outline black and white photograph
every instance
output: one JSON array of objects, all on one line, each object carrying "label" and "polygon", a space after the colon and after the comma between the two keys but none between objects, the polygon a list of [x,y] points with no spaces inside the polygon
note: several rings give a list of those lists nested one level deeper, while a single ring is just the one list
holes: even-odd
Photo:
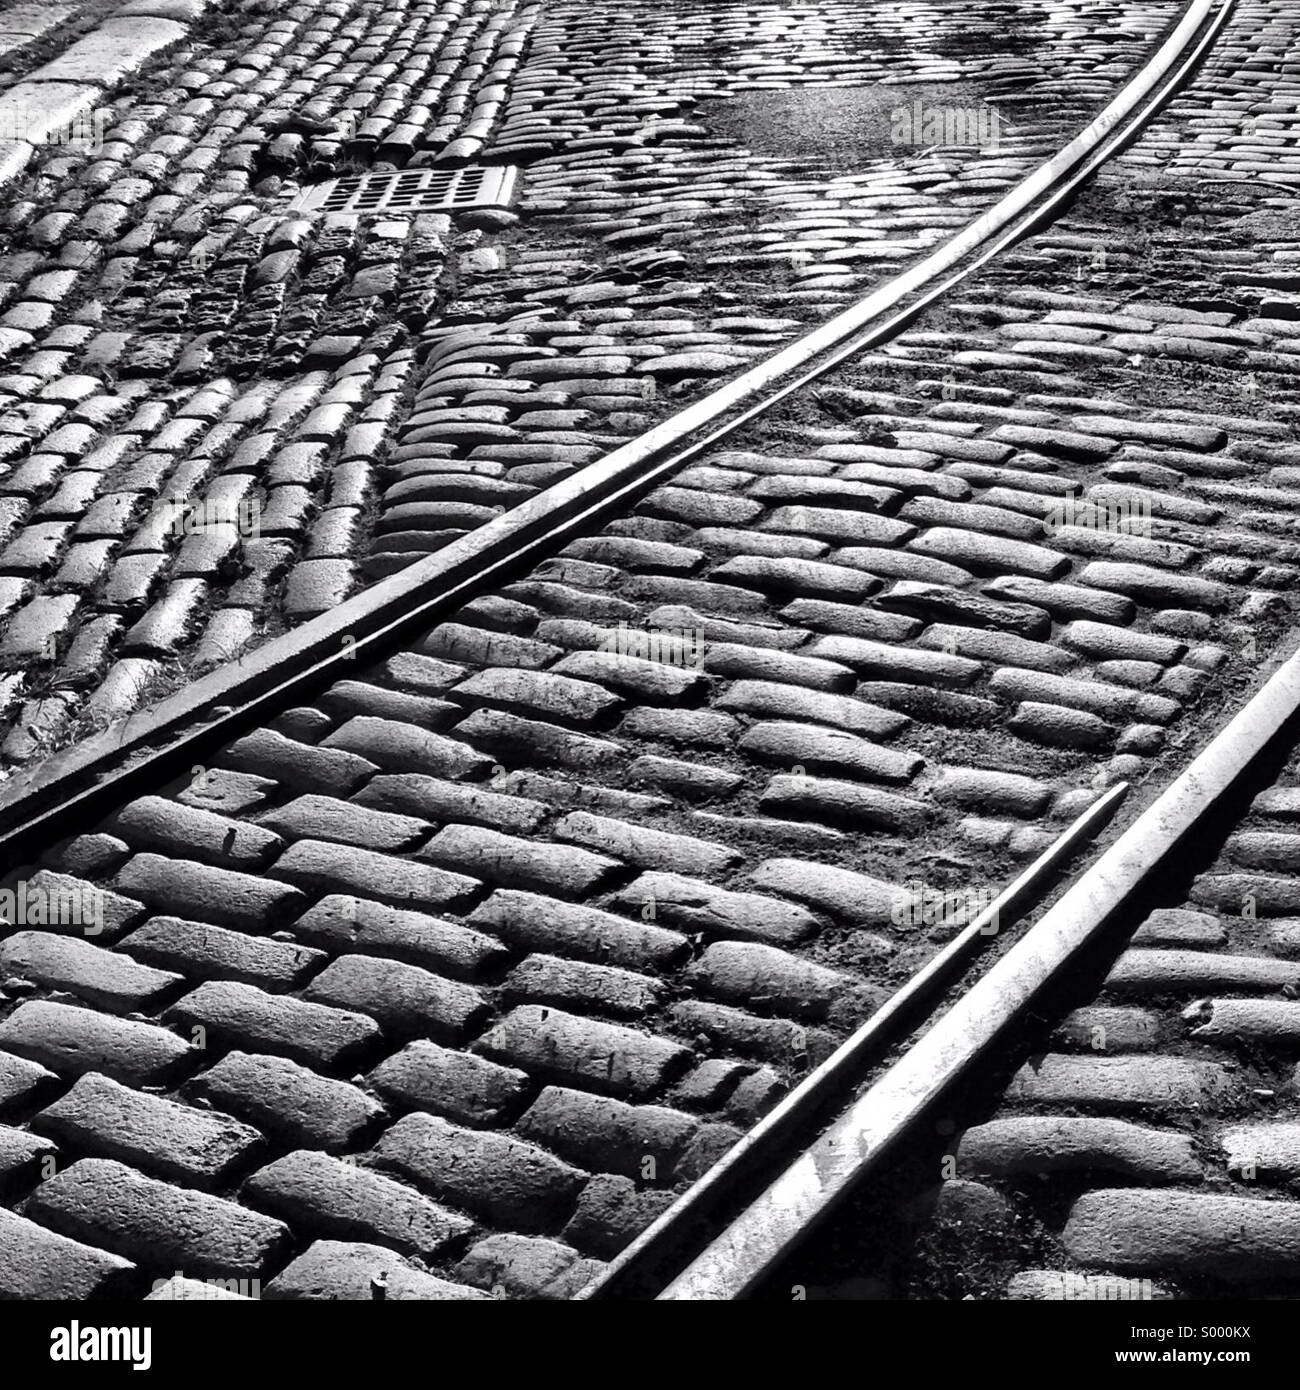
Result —
[{"label": "black and white photograph", "polygon": [[0,0],[0,1303],[1,1361],[16,1385],[89,1372],[375,1375],[387,1361],[444,1379],[457,1344],[500,1346],[541,1374],[567,1334],[610,1363],[657,1302],[763,1304],[762,1322],[702,1324],[744,1355],[780,1337],[788,1374],[834,1363],[833,1331],[877,1374],[1131,1375],[1138,1366],[1282,1368],[1300,1284],[1300,0]]}]

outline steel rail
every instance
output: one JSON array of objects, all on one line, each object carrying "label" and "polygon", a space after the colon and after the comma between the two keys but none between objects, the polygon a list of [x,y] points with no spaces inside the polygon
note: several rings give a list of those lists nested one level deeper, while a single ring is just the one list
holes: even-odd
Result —
[{"label": "steel rail", "polygon": [[155,789],[243,732],[354,668],[352,664],[429,625],[611,514],[731,432],[845,360],[897,333],[930,304],[1049,217],[1092,173],[1121,149],[1186,79],[1227,21],[1236,0],[1190,0],[1182,17],[1149,62],[1083,131],[989,210],[914,267],[651,430],[441,550],[157,704],[11,778],[0,793],[0,863],[16,863],[143,789]]}]

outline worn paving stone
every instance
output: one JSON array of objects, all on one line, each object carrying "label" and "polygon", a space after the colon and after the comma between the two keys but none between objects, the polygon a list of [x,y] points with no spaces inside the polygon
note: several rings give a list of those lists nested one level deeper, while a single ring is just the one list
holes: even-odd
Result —
[{"label": "worn paving stone", "polygon": [[271,873],[299,887],[283,889],[301,902],[306,891],[321,891],[343,894],[371,894],[389,903],[424,909],[458,909],[466,906],[482,891],[478,880],[410,860],[359,848],[303,839],[295,843],[277,859]]},{"label": "worn paving stone", "polygon": [[143,965],[127,957],[75,937],[36,931],[19,931],[0,944],[0,967],[13,976],[24,978],[51,989],[63,990],[112,1013],[122,1014],[148,1010],[182,983],[180,975]]},{"label": "worn paving stone", "polygon": [[1187,909],[1157,909],[1149,915],[1131,938],[1132,945],[1142,947],[1167,946],[1198,947],[1214,947],[1226,944],[1227,934],[1219,919],[1211,914]]},{"label": "worn paving stone", "polygon": [[1115,725],[1090,712],[1038,701],[1021,701],[1006,726],[1022,738],[1045,744],[1051,747],[1093,750],[1109,747],[1114,741],[1118,732]]},{"label": "worn paving stone", "polygon": [[936,798],[974,809],[1012,813],[1028,818],[1036,817],[1043,811],[1053,793],[1049,784],[1018,774],[960,767],[944,767],[933,789]]},{"label": "worn paving stone", "polygon": [[199,1056],[182,1037],[156,1025],[112,1017],[81,1007],[37,999],[23,1003],[0,1024],[0,1047],[64,1077],[74,1077],[97,1071],[129,1085],[159,1085],[171,1079]]},{"label": "worn paving stone", "polygon": [[1220,910],[1226,914],[1238,914],[1248,910],[1263,916],[1300,916],[1300,882],[1288,877],[1268,876],[1256,873],[1202,874],[1193,885],[1190,895],[1191,901],[1202,907]]},{"label": "worn paving stone", "polygon": [[1222,611],[1230,605],[1233,595],[1228,585],[1194,576],[1178,575],[1139,564],[1105,561],[1095,561],[1085,566],[1078,577],[1081,584],[1120,593],[1139,601],[1165,607],[1185,608],[1213,612]]},{"label": "worn paving stone", "polygon": [[[1028,645],[1050,635],[1051,622],[1046,610],[1026,604],[1000,603],[984,595],[964,592],[938,584],[898,579],[876,601],[878,606],[889,611],[932,620],[932,625],[923,636],[921,645],[975,657],[999,659],[1003,653],[1017,650],[1041,650]],[[1072,664],[1067,654],[1057,652],[1058,664]]]},{"label": "worn paving stone", "polygon": [[97,942],[113,942],[126,928],[146,917],[145,904],[135,899],[107,890],[76,874],[58,872],[43,868],[28,879],[21,879],[14,888],[15,898],[13,906],[17,915],[29,923],[43,925],[47,931],[94,937]]},{"label": "worn paving stone", "polygon": [[1169,1277],[1202,1276],[1224,1283],[1290,1277],[1300,1236],[1300,1211],[1294,1205],[1247,1198],[1136,1189],[1116,1189],[1084,1193],[1073,1205],[1062,1236],[1066,1251],[1082,1265],[1108,1269],[1120,1274],[1149,1274]]},{"label": "worn paving stone", "polygon": [[268,730],[257,730],[229,746],[222,755],[222,761],[233,770],[270,777],[304,793],[344,794],[352,791],[378,770],[377,765],[367,759],[341,749],[325,748],[305,744]]},{"label": "worn paving stone", "polygon": [[433,1115],[411,1114],[389,1129],[373,1150],[373,1162],[395,1172],[442,1199],[508,1228],[532,1234],[555,1229],[567,1218],[587,1175],[538,1147],[509,1135],[483,1130],[463,1129]]},{"label": "worn paving stone", "polygon": [[432,822],[453,821],[484,825],[503,832],[522,835],[536,830],[546,816],[546,804],[534,798],[513,796],[473,786],[413,773],[376,776],[352,799],[356,804]]},{"label": "worn paving stone", "polygon": [[484,1292],[430,1275],[383,1246],[356,1241],[317,1240],[275,1276],[261,1292],[267,1300],[328,1300],[369,1301],[379,1296],[392,1301],[468,1301],[489,1298]]},{"label": "worn paving stone", "polygon": [[817,918],[805,908],[760,894],[725,890],[680,874],[651,871],[642,874],[615,894],[614,904],[626,911],[638,913],[644,920],[662,921],[681,930],[783,943],[798,942],[816,931]]},{"label": "worn paving stone", "polygon": [[467,1052],[445,1048],[424,1040],[415,1040],[383,1062],[368,1077],[369,1084],[391,1105],[403,1109],[429,1111],[464,1125],[485,1126],[498,1122],[504,1114],[518,1106],[530,1089],[528,1074],[515,1068],[502,1066]]},{"label": "worn paving stone", "polygon": [[1123,1111],[1195,1109],[1206,1107],[1233,1093],[1232,1075],[1218,1063],[1157,1055],[1091,1056],[1048,1054],[1025,1065],[1014,1077],[1006,1095],[1014,1102],[1108,1108]]},{"label": "worn paving stone", "polygon": [[272,780],[252,774],[205,769],[176,799],[180,804],[225,815],[236,815],[255,810],[264,805],[278,785]]},{"label": "worn paving stone", "polygon": [[1261,1122],[1230,1126],[1221,1132],[1218,1138],[1229,1174],[1248,1181],[1258,1178],[1279,1180],[1292,1178],[1300,1164],[1300,1125],[1284,1122]]},{"label": "worn paving stone", "polygon": [[424,725],[436,729],[450,723],[458,713],[457,707],[446,701],[427,696],[388,689],[361,681],[338,681],[321,696],[320,705],[325,712],[336,719],[345,720],[354,715],[376,717],[401,722]]},{"label": "worn paving stone", "polygon": [[113,881],[118,888],[157,911],[249,931],[268,931],[291,920],[307,905],[305,895],[292,885],[270,881],[262,877],[147,852],[135,854],[118,872]]},{"label": "worn paving stone", "polygon": [[655,1006],[664,990],[661,983],[649,977],[613,967],[570,961],[542,954],[532,954],[520,961],[503,982],[503,998],[511,1002],[542,1002],[575,1009],[630,1018],[639,1018]]},{"label": "worn paving stone", "polygon": [[643,658],[635,652],[621,653],[617,651],[596,650],[571,652],[552,668],[555,674],[609,687],[623,697],[658,703],[677,703],[702,691],[707,683],[699,670]]},{"label": "worn paving stone", "polygon": [[585,812],[571,812],[555,823],[554,832],[559,838],[572,841],[602,852],[614,859],[644,867],[668,870],[679,869],[695,875],[721,875],[741,860],[741,854],[725,845],[659,830]]},{"label": "worn paving stone", "polygon": [[352,753],[387,771],[396,772],[416,771],[438,776],[460,777],[490,767],[490,760],[465,744],[411,725],[388,720],[356,716],[324,739],[320,747]]},{"label": "worn paving stone", "polygon": [[363,1240],[385,1244],[403,1253],[431,1258],[471,1230],[472,1223],[458,1214],[447,1210],[393,1179],[321,1152],[299,1150],[254,1173],[243,1185],[242,1198],[312,1236],[344,1240]]},{"label": "worn paving stone", "polygon": [[519,1132],[592,1171],[603,1171],[665,1184],[671,1181],[674,1170],[700,1126],[697,1118],[660,1105],[629,1104],[622,1100],[554,1086],[545,1087],[517,1123]]},{"label": "worn paving stone", "polygon": [[134,801],[105,822],[106,829],[137,848],[177,854],[240,870],[255,871],[264,867],[283,846],[282,839],[269,830],[199,809],[177,805],[173,800],[152,796]]},{"label": "worn paving stone", "polygon": [[52,1072],[35,1062],[8,1052],[0,1052],[0,1115],[19,1112],[40,1096],[58,1088],[58,1077]]},{"label": "worn paving stone", "polygon": [[753,757],[786,766],[800,765],[815,772],[845,774],[888,783],[903,783],[911,780],[925,763],[919,754],[888,749],[840,730],[831,730],[783,721],[756,723],[738,740],[737,746]]},{"label": "worn paving stone", "polygon": [[825,636],[817,639],[808,650],[809,655],[836,661],[851,667],[864,677],[917,681],[955,688],[967,688],[981,673],[981,663],[947,653],[909,648],[845,636]]},{"label": "worn paving stone", "polygon": [[927,803],[858,783],[798,774],[776,776],[769,782],[760,799],[760,807],[794,817],[811,816],[834,823],[844,822],[862,826],[871,826],[902,833],[917,833],[931,819],[932,811]]},{"label": "worn paving stone", "polygon": [[539,1006],[524,1004],[513,1009],[475,1044],[475,1049],[493,1059],[560,1083],[566,1082],[610,1095],[644,1097],[659,1088],[687,1065],[690,1055],[686,1048],[665,1038]]},{"label": "worn paving stone", "polygon": [[898,886],[864,874],[807,860],[776,858],[762,861],[750,875],[750,881],[764,891],[790,896],[854,925],[865,927],[881,926],[891,921],[898,901]]},{"label": "worn paving stone", "polygon": [[622,757],[623,751],[619,744],[608,739],[588,736],[546,722],[526,719],[506,712],[483,708],[475,711],[457,726],[457,731],[476,746],[485,748],[504,760],[533,764],[553,764],[580,769],[606,766]]},{"label": "worn paving stone", "polygon": [[545,666],[562,655],[560,648],[507,632],[497,632],[450,621],[434,628],[417,652],[392,659],[385,669],[399,686],[443,692],[466,676],[465,667],[475,665],[534,669]]},{"label": "worn paving stone", "polygon": [[572,1217],[562,1232],[563,1239],[581,1251],[598,1259],[611,1260],[670,1205],[671,1197],[668,1193],[638,1187],[633,1179],[610,1174],[598,1174],[587,1183],[580,1194]]},{"label": "worn paving stone", "polygon": [[615,859],[573,846],[524,840],[482,827],[453,825],[441,829],[420,852],[420,857],[447,868],[463,871],[491,885],[549,893],[564,897],[583,897],[596,891],[621,867]]},{"label": "worn paving stone", "polygon": [[637,918],[633,920],[602,910],[564,902],[529,893],[505,889],[498,890],[467,919],[471,925],[496,934],[515,949],[545,951],[622,966],[635,970],[675,965],[689,954],[689,943],[682,933]]},{"label": "worn paving stone", "polygon": [[620,703],[618,697],[587,680],[581,680],[549,670],[543,672],[514,667],[485,668],[453,688],[452,694],[468,700],[480,700],[513,711],[584,728]]},{"label": "worn paving stone", "polygon": [[230,1173],[263,1143],[261,1135],[254,1129],[218,1112],[202,1110],[129,1088],[101,1075],[83,1075],[65,1096],[41,1112],[36,1121],[39,1127],[79,1151],[121,1161],[184,1184],[211,1190],[222,1185]]},{"label": "worn paving stone", "polygon": [[134,1281],[135,1265],[128,1259],[55,1232],[34,1221],[0,1208],[0,1296],[14,1300],[82,1300],[94,1298],[124,1297]]},{"label": "worn paving stone", "polygon": [[330,1004],[375,1018],[387,1035],[398,1037],[429,1035],[454,1042],[486,1020],[489,1005],[471,985],[446,980],[420,967],[384,957],[357,954],[339,957],[311,981],[303,997],[305,1001]]},{"label": "worn paving stone", "polygon": [[843,663],[725,642],[708,643],[704,657],[704,669],[709,673],[741,680],[787,683],[812,691],[843,693],[852,689],[854,682],[853,671]]},{"label": "worn paving stone", "polygon": [[190,1093],[244,1120],[266,1134],[274,1142],[296,1148],[318,1148],[330,1151],[348,1148],[384,1115],[384,1108],[358,1088],[345,1082],[322,1077],[308,1068],[284,1058],[233,1051],[188,1084]]},{"label": "worn paving stone", "polygon": [[289,991],[326,962],[325,953],[303,946],[164,915],[152,918],[118,942],[121,953],[191,980],[230,979],[276,991]]},{"label": "worn paving stone", "polygon": [[308,794],[262,814],[260,823],[287,841],[304,839],[334,841],[376,851],[402,851],[412,848],[429,833],[429,824],[419,819],[366,808],[331,797]]},{"label": "worn paving stone", "polygon": [[43,1183],[30,1198],[28,1211],[64,1236],[94,1244],[147,1267],[189,1270],[192,1275],[228,1278],[259,1278],[287,1247],[290,1231],[280,1222],[223,1198],[185,1189],[140,1174],[116,1160],[84,1158]]},{"label": "worn paving stone", "polygon": [[810,1058],[822,1059],[834,1048],[831,1035],[823,1030],[812,1029],[791,1020],[758,1016],[738,1008],[696,1000],[690,1000],[671,1006],[670,1014],[683,1036],[703,1036],[721,1049],[747,1057],[757,1057],[782,1066],[805,1066]]},{"label": "worn paving stone", "polygon": [[1254,1040],[1290,1049],[1300,1042],[1300,1004],[1285,1000],[1223,998],[1198,1000],[1183,1012],[1185,1022],[1197,1025],[1190,1035],[1199,1040],[1217,1041]]},{"label": "worn paving stone", "polygon": [[249,1048],[277,1054],[299,1062],[329,1068],[358,1056],[374,1044],[380,1033],[375,1021],[361,1014],[267,993],[250,985],[229,981],[209,981],[189,993],[170,1008],[164,1017],[170,1022],[202,1040],[201,1047]]},{"label": "worn paving stone", "polygon": [[1071,1011],[1063,1020],[1053,1040],[1083,1050],[1103,1053],[1152,1051],[1155,1047],[1160,1029],[1160,1016],[1150,1010],[1124,1006],[1094,1005]]},{"label": "worn paving stone", "polygon": [[570,1247],[549,1239],[511,1234],[495,1234],[475,1244],[456,1269],[457,1276],[473,1286],[492,1291],[497,1297],[569,1300],[598,1276],[604,1267],[601,1262],[582,1258]]},{"label": "worn paving stone", "polygon": [[853,988],[852,978],[764,944],[749,942],[715,942],[693,963],[688,977],[710,997],[759,1009],[770,1009],[791,1016],[823,1021],[835,1003]]},{"label": "worn paving stone", "polygon": [[1300,980],[1300,963],[1274,960],[1269,958],[1172,949],[1149,950],[1131,949],[1121,957],[1107,978],[1106,987],[1115,993],[1156,995],[1167,992],[1232,990],[1270,992],[1294,988]]},{"label": "worn paving stone", "polygon": [[503,959],[506,951],[494,938],[459,923],[346,894],[328,894],[294,923],[293,933],[298,938],[331,952],[350,950],[396,959],[459,979],[474,979]]},{"label": "worn paving stone", "polygon": [[42,1165],[56,1162],[57,1146],[53,1141],[31,1132],[7,1126],[0,1126],[0,1186],[16,1189],[40,1178]]},{"label": "worn paving stone", "polygon": [[739,680],[732,684],[715,703],[717,708],[778,720],[788,719],[817,724],[827,724],[875,738],[887,738],[903,729],[911,721],[904,715],[851,697],[799,689],[795,686],[763,681]]},{"label": "worn paving stone", "polygon": [[1189,1135],[1165,1132],[1117,1120],[1092,1117],[1026,1116],[992,1120],[964,1132],[957,1151],[959,1169],[970,1174],[1006,1178],[1074,1171],[1099,1171],[1148,1182],[1196,1183],[1203,1175]]}]

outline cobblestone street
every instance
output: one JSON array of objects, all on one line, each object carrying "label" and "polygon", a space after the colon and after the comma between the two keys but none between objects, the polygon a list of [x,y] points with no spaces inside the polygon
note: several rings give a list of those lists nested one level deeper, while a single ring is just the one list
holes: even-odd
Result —
[{"label": "cobblestone street", "polygon": [[[686,466],[432,625],[368,651],[210,753],[82,811],[0,872],[0,1299],[573,1300],[1109,789],[1123,782],[1137,811],[1172,783],[1294,648],[1300,571],[1300,15],[1287,0],[1240,0],[1194,77],[1049,221],[965,278],[893,338],[820,375]],[[1185,6],[1064,0],[579,5],[571,0],[74,0],[0,7],[0,810],[118,722],[293,638],[651,430],[906,271],[1017,188],[1141,73]],[[1134,902],[1131,936],[954,1109],[939,1136],[952,1165],[907,1178],[896,1208],[870,1197],[765,1296],[919,1300],[1291,1298],[1300,1283],[1300,1137],[1294,1071],[1300,965],[1300,843],[1293,729],[1242,805],[1197,832],[1181,889]],[[431,211],[412,186],[517,169],[512,197]],[[403,174],[376,206],[296,205],[328,181]]]}]

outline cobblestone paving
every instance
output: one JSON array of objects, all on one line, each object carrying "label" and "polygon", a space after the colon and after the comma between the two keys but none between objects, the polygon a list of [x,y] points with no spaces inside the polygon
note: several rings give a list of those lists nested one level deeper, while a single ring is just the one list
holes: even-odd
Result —
[{"label": "cobblestone paving", "polygon": [[[102,888],[102,931],[25,922],[0,943],[0,1156],[10,1209],[0,1213],[0,1289],[22,1294],[145,1293],[160,1276],[260,1278],[269,1297],[368,1297],[377,1276],[395,1297],[568,1297],[936,947],[952,927],[898,914],[900,884],[925,894],[995,890],[1112,779],[1147,777],[1166,748],[1215,724],[1293,615],[1294,329],[1292,198],[1272,188],[1193,185],[1147,172],[1173,142],[1223,151],[1252,110],[1284,99],[1268,50],[1290,31],[1281,4],[1243,5],[1216,70],[1061,223],[1003,260],[889,349],[862,359],[529,575],[226,750],[185,784],[160,789],[4,881],[40,894]],[[574,391],[563,347],[526,338],[475,378],[527,382],[528,411],[610,410],[636,354],[581,342],[576,357],[628,359]],[[480,384],[446,388],[458,339],[445,335],[422,364],[406,346],[401,391],[469,407]],[[521,445],[430,437],[434,458],[465,461],[464,478],[510,480]],[[320,402],[296,382],[259,390],[292,420]],[[393,524],[403,493],[378,514],[382,537],[434,528]],[[1118,534],[1094,519],[1124,509],[1150,524]],[[1274,141],[1275,172],[1299,168]],[[1124,1258],[1072,1252],[1122,1272]]]},{"label": "cobblestone paving", "polygon": [[[1126,1300],[1294,1296],[1297,1245],[1295,1030],[1300,911],[1295,825],[1300,792],[1294,743],[1273,786],[1258,795],[1241,821],[1188,851],[1195,878],[1141,921],[1095,998],[1084,1001],[1023,1064],[983,1121],[948,1140],[947,1181],[913,1211],[903,1260],[874,1251],[864,1266],[841,1247],[821,1294],[831,1296]],[[1253,6],[1239,16],[1216,64],[1134,151],[1106,172],[1086,211],[1002,264],[1025,267],[1062,292],[1072,257],[1095,301],[1005,294],[971,310],[1028,355],[1078,362],[1090,397],[1132,363],[1151,396],[1243,403],[1252,415],[1226,428],[1239,439],[1219,458],[1135,440],[1105,472],[1119,482],[1164,491],[1172,550],[1152,566],[1188,574],[1176,547],[1192,543],[1205,557],[1198,575],[1235,575],[1292,612],[1296,585],[1294,317],[1299,311],[1293,198],[1268,194],[1297,181],[1300,153],[1281,109],[1294,104],[1295,71],[1283,62],[1295,23],[1277,6]],[[1254,623],[1224,624],[1227,610],[1202,616],[1231,652],[1227,663],[1250,670],[1263,652]],[[1090,259],[1106,211],[1120,205],[1138,224],[1126,243],[1106,238],[1104,264]],[[1219,510],[1233,527],[1222,546],[1196,539],[1182,523],[1200,524],[1186,508]],[[1144,309],[1156,288],[1182,280],[1190,311],[1177,318]],[[1261,84],[1267,61],[1269,102],[1252,100],[1243,72]],[[983,376],[995,368],[974,344],[961,355]],[[1252,156],[1268,149],[1266,188],[1247,191],[1260,169]],[[1180,408],[1163,414],[1186,428],[1209,418]],[[1147,410],[1140,423],[1158,429],[1161,412]],[[1069,328],[1058,342],[1044,330],[1053,324]],[[1094,396],[1088,410],[1113,408]]]},{"label": "cobblestone paving", "polygon": [[[0,763],[24,763],[109,722],[440,545],[612,446],[914,257],[991,200],[1057,142],[1060,125],[1099,104],[1137,64],[1174,7],[1026,3],[974,17],[956,5],[916,5],[904,13],[825,2],[781,13],[730,5],[703,20],[678,8],[637,2],[607,18],[587,5],[350,0],[285,7],[250,0],[213,7],[182,43],[148,61],[129,86],[99,100],[96,147],[41,146],[0,224],[0,463]],[[285,217],[295,180],[357,168],[460,162],[473,156],[527,167],[518,214]],[[822,169],[807,140],[786,158],[749,149],[771,138],[756,116],[725,133],[735,95],[823,89],[855,87],[877,104],[854,121],[846,165]],[[891,144],[889,109],[958,100],[994,104],[1006,122],[996,143],[953,151]],[[137,6],[164,15],[172,0]]]},{"label": "cobblestone paving", "polygon": [[1274,787],[1262,793],[1184,898],[1176,897],[1145,919],[1116,963],[1096,1001],[1068,1015],[1046,1053],[1033,1056],[1014,1077],[1001,1109],[986,1122],[964,1132],[954,1146],[959,1187],[950,1204],[974,1214],[984,1241],[1014,1226],[1054,1267],[1013,1270],[1003,1296],[1023,1299],[1221,1297],[1266,1296],[1294,1287],[1299,1216],[1294,1200],[1300,1154],[1294,1080],[1300,981],[1300,838],[1294,830],[1300,795],[1294,752]]}]

